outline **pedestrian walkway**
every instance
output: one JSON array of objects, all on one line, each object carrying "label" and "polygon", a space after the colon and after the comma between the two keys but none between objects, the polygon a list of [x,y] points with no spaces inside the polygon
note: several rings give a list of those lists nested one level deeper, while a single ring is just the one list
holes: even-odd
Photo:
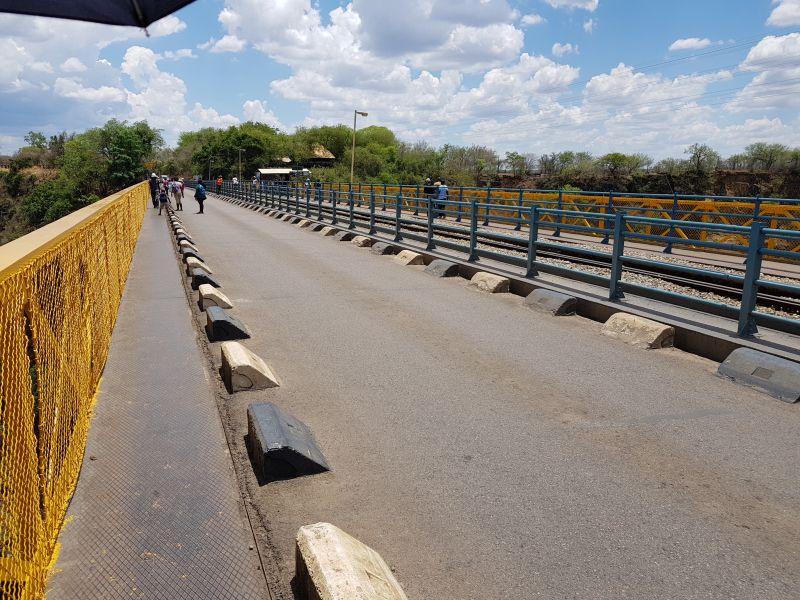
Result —
[{"label": "pedestrian walkway", "polygon": [[49,599],[102,598],[201,598],[260,599],[269,597],[248,520],[243,508],[204,357],[198,345],[167,227],[153,209],[147,212],[115,328],[78,485],[60,539],[61,548],[48,591]]}]

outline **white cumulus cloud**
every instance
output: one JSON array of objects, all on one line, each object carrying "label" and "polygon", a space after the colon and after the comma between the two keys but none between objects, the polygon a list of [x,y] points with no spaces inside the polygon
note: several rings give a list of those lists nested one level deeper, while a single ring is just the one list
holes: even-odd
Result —
[{"label": "white cumulus cloud", "polygon": [[63,72],[70,73],[78,73],[86,71],[87,69],[86,65],[82,61],[76,57],[71,57],[61,63],[60,67]]},{"label": "white cumulus cloud", "polygon": [[773,0],[773,4],[777,5],[772,11],[767,20],[767,24],[772,26],[781,27],[795,26],[800,25],[800,0]]},{"label": "white cumulus cloud", "polygon": [[99,103],[107,103],[124,102],[126,98],[125,92],[121,89],[109,86],[103,86],[95,88],[83,86],[80,82],[72,79],[58,77],[55,81],[53,88],[54,92],[59,96],[78,100],[86,102]]},{"label": "white cumulus cloud", "polygon": [[210,45],[210,52],[214,53],[239,52],[243,50],[246,46],[246,41],[243,40],[234,35],[225,35],[219,40]]},{"label": "white cumulus cloud", "polygon": [[249,100],[244,102],[242,109],[245,121],[251,121],[266,124],[277,129],[285,129],[273,111],[268,109],[265,103],[259,100]]},{"label": "white cumulus cloud", "polygon": [[593,12],[599,7],[599,0],[546,0],[547,4],[556,9],[570,9],[568,10],[581,9]]},{"label": "white cumulus cloud", "polygon": [[527,14],[522,17],[521,21],[522,25],[527,26],[532,26],[541,24],[545,22],[545,19],[541,16],[537,14]]},{"label": "white cumulus cloud", "polygon": [[684,38],[676,40],[669,46],[668,51],[694,50],[698,50],[706,48],[712,44],[711,40],[707,38],[701,38],[693,37],[691,38]]},{"label": "white cumulus cloud", "polygon": [[589,19],[583,23],[583,30],[587,33],[593,33],[594,27],[596,23],[594,19]]},{"label": "white cumulus cloud", "polygon": [[552,47],[551,51],[553,55],[557,57],[561,57],[570,54],[579,54],[579,49],[578,45],[574,45],[570,43],[563,44],[559,43],[555,43]]}]

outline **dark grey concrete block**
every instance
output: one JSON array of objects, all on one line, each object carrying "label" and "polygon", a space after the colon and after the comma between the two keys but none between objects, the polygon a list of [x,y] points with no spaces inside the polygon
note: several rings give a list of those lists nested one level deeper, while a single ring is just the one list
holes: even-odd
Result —
[{"label": "dark grey concrete block", "polygon": [[191,272],[191,289],[197,290],[201,284],[209,284],[216,288],[221,288],[220,284],[213,276],[203,269],[199,268],[194,268]]},{"label": "dark grey concrete block", "polygon": [[434,259],[424,270],[424,272],[437,277],[454,277],[459,275],[459,266],[455,263],[441,259]]},{"label": "dark grey concrete block", "polygon": [[320,231],[321,229],[325,227],[325,225],[321,223],[314,223],[308,227],[310,230],[316,232]]},{"label": "dark grey concrete block", "polygon": [[248,339],[250,335],[245,325],[231,315],[226,311],[219,307],[213,306],[206,309],[207,322],[205,327],[208,338],[210,342],[244,339]]},{"label": "dark grey concrete block", "polygon": [[273,403],[267,402],[251,403],[247,409],[248,425],[247,445],[255,473],[261,482],[278,479],[285,479],[308,474],[320,473],[331,469],[316,444],[311,431],[304,423],[283,411]]},{"label": "dark grey concrete block", "polygon": [[396,248],[390,244],[385,242],[377,242],[371,246],[370,250],[373,254],[382,255],[386,255],[395,254]]},{"label": "dark grey concrete block", "polygon": [[182,256],[182,261],[185,262],[188,257],[194,257],[201,261],[201,262],[205,262],[203,258],[195,251],[189,248],[180,248],[180,252]]},{"label": "dark grey concrete block", "polygon": [[182,240],[185,240],[193,244],[194,244],[194,242],[192,238],[185,234],[180,234],[176,236],[176,241],[179,242]]},{"label": "dark grey concrete block", "polygon": [[550,313],[556,316],[570,315],[575,313],[577,302],[577,298],[558,292],[541,288],[533,291],[524,299],[524,304],[532,309]]},{"label": "dark grey concrete block", "polygon": [[752,349],[743,347],[733,351],[718,368],[718,373],[739,382],[762,390],[774,397],[789,403],[794,403],[800,400],[800,363],[795,362]]},{"label": "dark grey concrete block", "polygon": [[334,239],[338,241],[350,241],[356,235],[350,231],[340,231],[334,235]]}]

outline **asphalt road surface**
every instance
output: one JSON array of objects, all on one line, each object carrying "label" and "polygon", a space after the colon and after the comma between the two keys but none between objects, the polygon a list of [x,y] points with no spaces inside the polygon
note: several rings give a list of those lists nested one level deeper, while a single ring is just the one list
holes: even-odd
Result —
[{"label": "asphalt road surface", "polygon": [[[233,314],[245,322],[254,336],[244,344],[267,360],[282,383],[281,388],[220,397],[239,469],[262,524],[261,545],[276,597],[287,598],[294,569],[294,537],[301,524],[332,522],[382,553],[411,599],[598,598],[799,598],[800,592],[800,405],[789,405],[715,376],[716,364],[676,350],[643,351],[600,335],[600,325],[578,317],[555,318],[526,309],[518,297],[477,292],[460,279],[438,279],[346,243],[210,198],[204,215],[183,212],[185,225],[234,304]],[[333,472],[258,486],[243,453],[247,403],[270,399],[310,426]]]}]

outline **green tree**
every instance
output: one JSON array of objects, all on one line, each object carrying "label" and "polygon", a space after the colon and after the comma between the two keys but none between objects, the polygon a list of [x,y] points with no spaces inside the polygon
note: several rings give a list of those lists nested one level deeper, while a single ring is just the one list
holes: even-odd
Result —
[{"label": "green tree", "polygon": [[41,149],[45,149],[47,146],[47,139],[43,133],[34,131],[29,131],[27,135],[24,138],[28,145],[35,148]]}]

